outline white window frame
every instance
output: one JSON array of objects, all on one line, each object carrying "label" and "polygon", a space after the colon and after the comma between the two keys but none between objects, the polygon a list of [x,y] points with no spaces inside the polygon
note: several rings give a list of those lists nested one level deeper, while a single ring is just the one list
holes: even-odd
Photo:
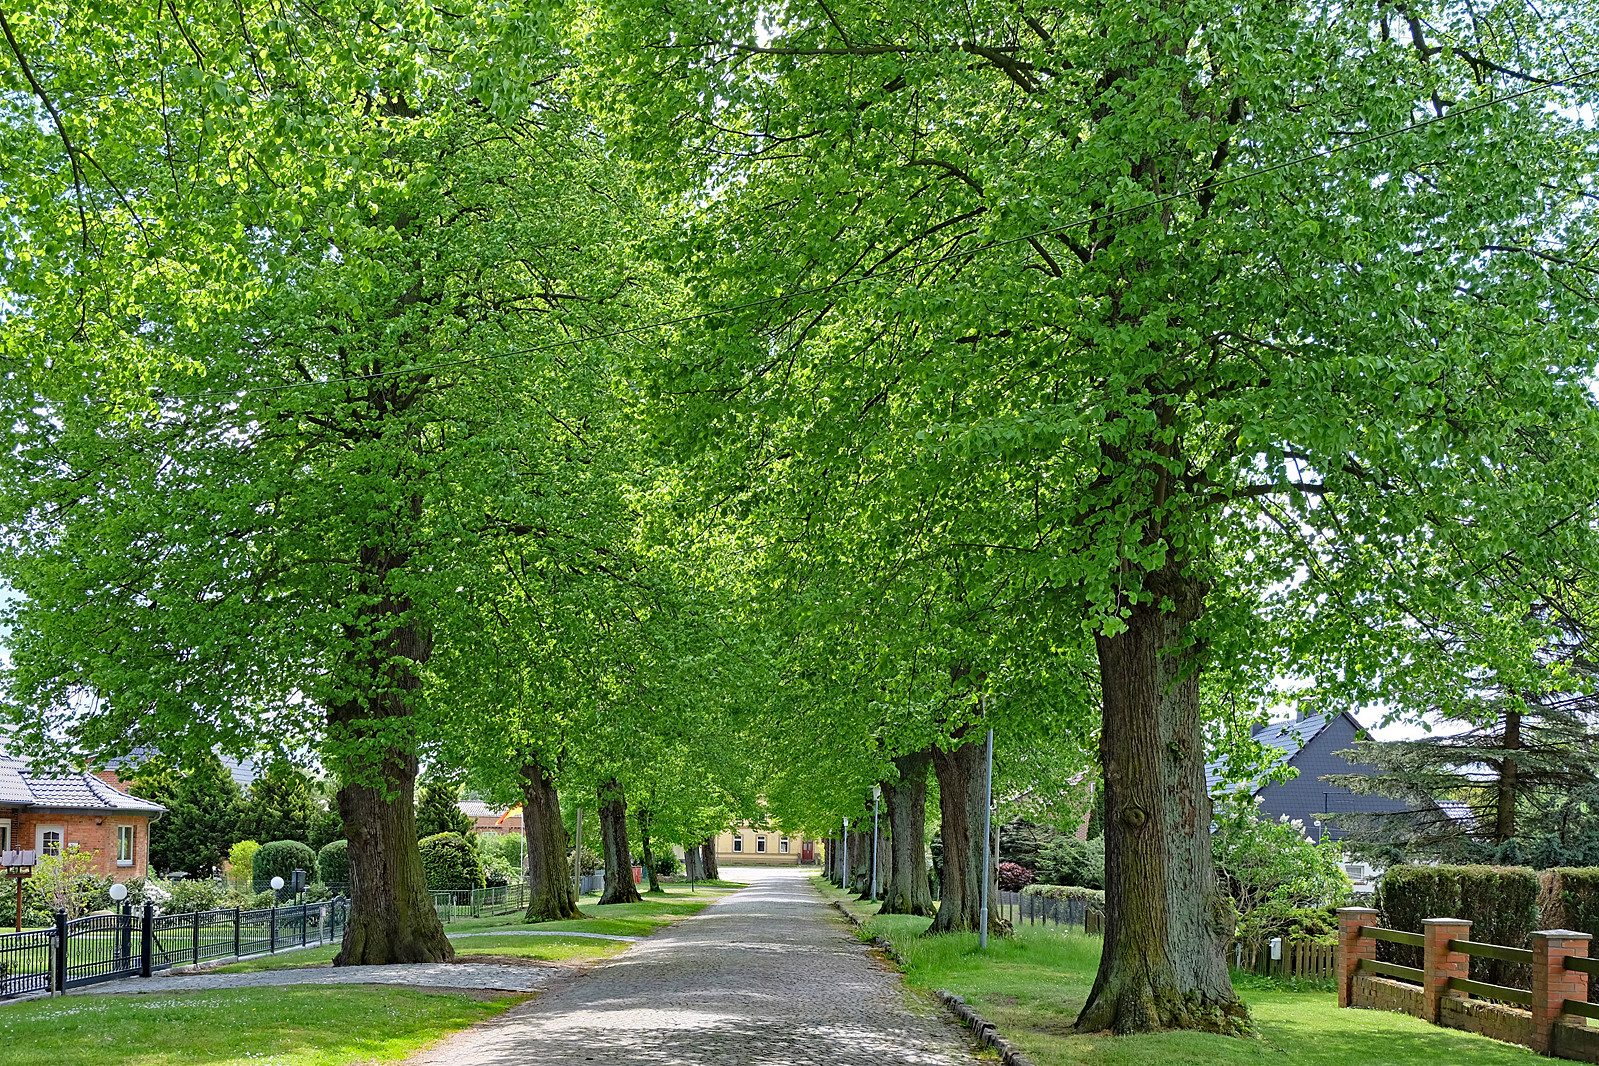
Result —
[{"label": "white window frame", "polygon": [[[65,825],[39,825],[36,830],[36,850],[40,857],[49,854],[59,855],[66,849]],[[52,852],[48,851],[45,845],[45,834],[53,831],[58,836],[58,845],[56,851]]]},{"label": "white window frame", "polygon": [[783,854],[788,854],[790,850],[790,842],[788,837],[785,836],[780,838],[779,847],[779,852]]},{"label": "white window frame", "polygon": [[732,851],[738,853],[743,852],[743,842],[741,834],[733,834],[732,841]]},{"label": "white window frame", "polygon": [[767,837],[763,835],[757,835],[757,845],[756,849],[757,853],[767,853]]},{"label": "white window frame", "polygon": [[[117,829],[117,855],[116,864],[120,867],[130,867],[135,865],[136,847],[136,827],[132,824],[118,824]],[[123,858],[123,851],[122,847],[124,830],[127,830],[127,857]]]},{"label": "white window frame", "polygon": [[0,819],[0,851],[6,851],[13,850],[13,846],[11,841],[12,833],[12,822],[10,818]]}]

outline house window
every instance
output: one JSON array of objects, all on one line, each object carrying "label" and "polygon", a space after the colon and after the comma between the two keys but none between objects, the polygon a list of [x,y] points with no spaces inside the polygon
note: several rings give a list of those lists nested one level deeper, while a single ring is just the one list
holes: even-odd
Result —
[{"label": "house window", "polygon": [[765,853],[767,850],[767,838],[764,836],[757,836],[757,853]]},{"label": "house window", "polygon": [[743,852],[743,843],[741,834],[734,834],[733,839],[732,850],[735,852]]},{"label": "house window", "polygon": [[785,837],[782,837],[779,842],[779,849],[780,853],[786,854],[790,851],[789,838]]},{"label": "house window", "polygon": [[118,825],[117,830],[117,865],[122,866],[131,866],[134,862],[134,825]]},{"label": "house window", "polygon": [[11,839],[11,821],[8,819],[0,819],[0,851],[7,851],[12,850]]},{"label": "house window", "polygon": [[64,837],[64,828],[59,826],[40,826],[37,831],[37,850],[43,855],[61,855]]},{"label": "house window", "polygon": [[1344,866],[1344,870],[1347,875],[1354,879],[1360,879],[1365,877],[1366,873],[1366,868],[1364,863],[1351,863]]}]

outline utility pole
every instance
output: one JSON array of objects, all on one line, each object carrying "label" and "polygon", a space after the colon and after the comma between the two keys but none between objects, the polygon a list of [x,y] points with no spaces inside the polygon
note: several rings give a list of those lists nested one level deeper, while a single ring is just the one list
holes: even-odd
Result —
[{"label": "utility pole", "polygon": [[982,882],[980,897],[980,948],[986,949],[988,937],[989,892],[990,874],[990,840],[992,816],[992,778],[994,735],[992,729],[987,731],[985,785],[985,802],[983,826],[983,849]]},{"label": "utility pole", "polygon": [[841,886],[845,891],[849,891],[850,883],[848,853],[848,840],[849,822],[847,816],[843,820],[842,855]]}]

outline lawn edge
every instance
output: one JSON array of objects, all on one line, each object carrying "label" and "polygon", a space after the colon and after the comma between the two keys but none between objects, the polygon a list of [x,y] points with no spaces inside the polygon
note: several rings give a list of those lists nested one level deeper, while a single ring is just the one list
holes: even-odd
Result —
[{"label": "lawn edge", "polygon": [[[944,989],[934,989],[931,996],[960,1024],[971,1030],[978,1043],[995,1051],[1004,1066],[1035,1066],[1034,1062],[1017,1049],[1001,1035],[993,1023],[985,1019],[959,996]],[[903,969],[907,964],[887,936],[876,935],[868,942],[883,951]],[[828,900],[829,904],[834,908],[855,928],[864,931],[864,923],[838,900]]]}]

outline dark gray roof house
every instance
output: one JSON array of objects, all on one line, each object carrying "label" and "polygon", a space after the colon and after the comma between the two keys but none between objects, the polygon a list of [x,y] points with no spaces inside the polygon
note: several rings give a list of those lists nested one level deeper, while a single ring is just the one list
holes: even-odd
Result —
[{"label": "dark gray roof house", "polygon": [[[1323,814],[1357,813],[1398,814],[1411,809],[1404,801],[1384,796],[1359,794],[1321,779],[1327,775],[1376,774],[1375,766],[1353,763],[1338,753],[1351,749],[1364,731],[1356,719],[1346,711],[1335,714],[1304,714],[1284,722],[1271,722],[1255,728],[1255,740],[1279,751],[1283,762],[1299,772],[1294,779],[1274,783],[1246,782],[1240,785],[1261,798],[1261,814],[1302,821],[1306,834],[1318,840],[1341,838],[1346,834],[1334,825],[1318,824]],[[1207,785],[1213,790],[1227,786],[1215,764],[1207,769]]]}]

